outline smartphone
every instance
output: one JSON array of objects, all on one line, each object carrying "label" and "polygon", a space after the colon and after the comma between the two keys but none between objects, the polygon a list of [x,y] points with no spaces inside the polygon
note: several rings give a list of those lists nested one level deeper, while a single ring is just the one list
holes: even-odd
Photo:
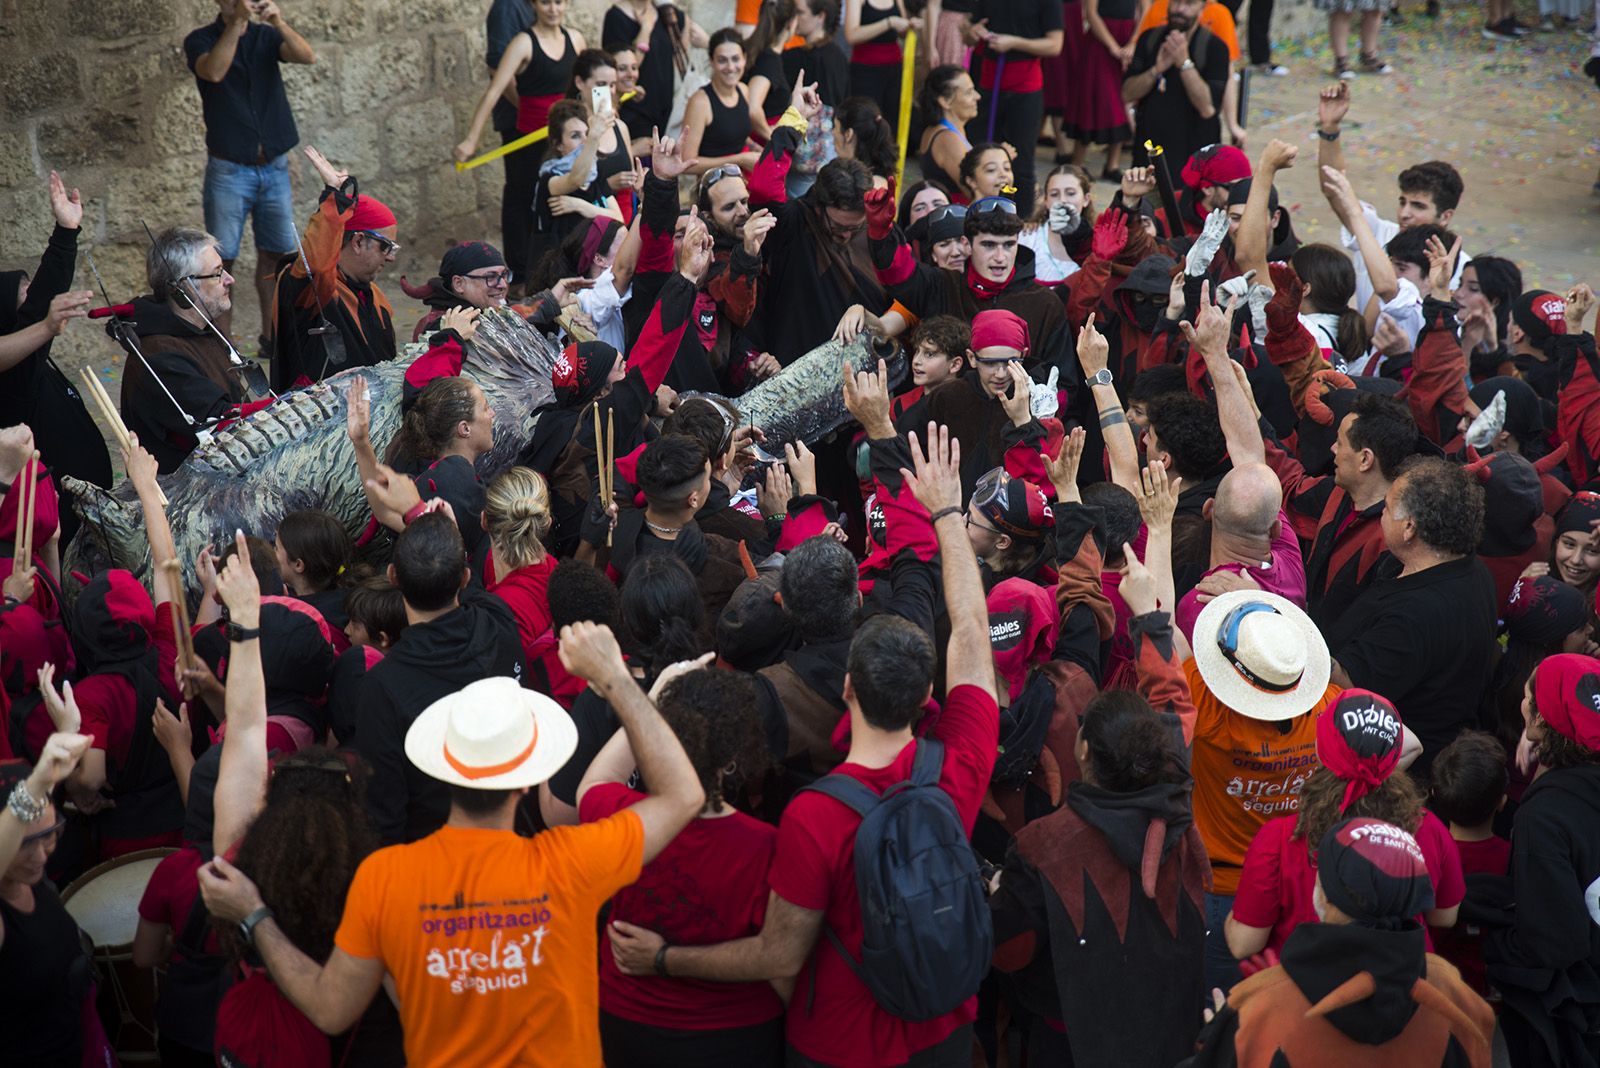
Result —
[{"label": "smartphone", "polygon": [[613,96],[610,86],[596,86],[591,88],[591,111],[597,117],[609,114],[613,111]]}]

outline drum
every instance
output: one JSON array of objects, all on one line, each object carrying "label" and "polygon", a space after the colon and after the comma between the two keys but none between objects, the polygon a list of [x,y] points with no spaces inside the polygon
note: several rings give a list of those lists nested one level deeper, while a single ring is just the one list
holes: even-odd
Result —
[{"label": "drum", "polygon": [[98,1007],[107,1035],[123,1065],[158,1063],[155,1030],[156,979],[153,970],[134,967],[131,949],[138,924],[138,904],[149,881],[160,861],[176,849],[158,848],[128,853],[93,867],[68,885],[61,894],[63,906],[92,941],[99,975]]}]

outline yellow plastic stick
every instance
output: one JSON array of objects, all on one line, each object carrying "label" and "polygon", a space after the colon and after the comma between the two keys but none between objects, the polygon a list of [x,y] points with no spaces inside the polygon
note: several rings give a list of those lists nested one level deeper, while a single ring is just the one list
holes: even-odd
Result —
[{"label": "yellow plastic stick", "polygon": [[909,30],[906,35],[904,47],[897,131],[899,150],[896,174],[896,189],[902,188],[907,149],[915,69],[915,57],[917,38],[916,30]]},{"label": "yellow plastic stick", "polygon": [[[548,127],[545,127],[463,162],[455,162],[455,168],[458,173],[472,169],[524,148],[546,138],[548,133]],[[622,94],[621,101],[625,103],[637,94],[633,91]]]}]

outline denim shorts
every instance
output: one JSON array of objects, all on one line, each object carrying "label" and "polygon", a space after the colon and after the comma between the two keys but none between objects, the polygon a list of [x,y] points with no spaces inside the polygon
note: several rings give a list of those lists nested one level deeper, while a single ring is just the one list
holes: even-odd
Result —
[{"label": "denim shorts", "polygon": [[208,158],[203,187],[203,208],[206,228],[220,242],[222,258],[231,262],[237,258],[246,218],[253,217],[253,229],[257,251],[266,253],[287,254],[296,249],[296,233],[288,167],[288,157],[286,153],[261,165],[244,165],[213,157]]}]

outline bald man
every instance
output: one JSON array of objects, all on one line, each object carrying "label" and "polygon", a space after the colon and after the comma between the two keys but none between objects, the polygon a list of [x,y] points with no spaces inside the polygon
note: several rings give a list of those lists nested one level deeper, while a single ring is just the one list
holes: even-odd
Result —
[{"label": "bald man", "polygon": [[1204,603],[1220,593],[1240,589],[1258,589],[1281,595],[1302,608],[1306,602],[1305,569],[1297,539],[1282,506],[1282,486],[1274,470],[1263,462],[1236,465],[1219,483],[1216,496],[1204,504],[1202,513],[1211,526],[1209,568],[1197,585],[1180,598],[1175,623],[1191,642],[1194,623]]}]

